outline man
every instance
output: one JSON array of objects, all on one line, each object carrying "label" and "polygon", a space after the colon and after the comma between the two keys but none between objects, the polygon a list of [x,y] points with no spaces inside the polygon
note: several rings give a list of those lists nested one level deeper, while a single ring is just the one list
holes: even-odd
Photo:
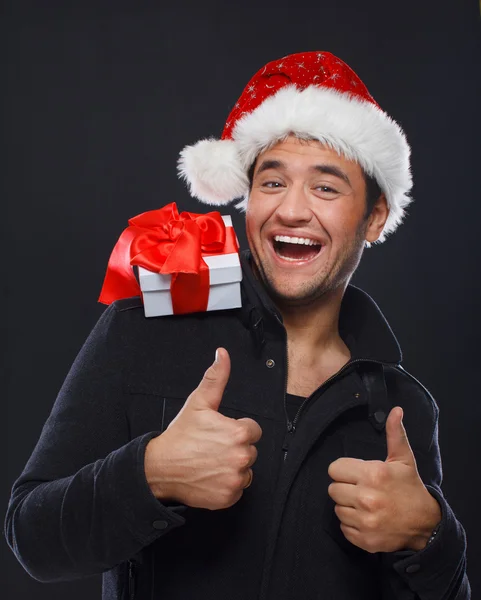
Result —
[{"label": "man", "polygon": [[179,167],[194,195],[205,202],[222,204],[243,195],[250,252],[243,256],[243,309],[145,320],[140,298],[117,300],[103,315],[74,363],[30,460],[14,487],[6,523],[7,539],[30,575],[45,582],[103,573],[104,599],[185,598],[274,599],[464,600],[470,597],[466,568],[464,531],[442,494],[436,404],[422,385],[402,369],[400,348],[378,307],[364,292],[348,284],[366,245],[382,241],[399,226],[410,198],[409,148],[400,127],[380,109],[356,74],[332,54],[308,52],[269,63],[251,79],[227,121],[222,140],[204,140],[183,151]]}]

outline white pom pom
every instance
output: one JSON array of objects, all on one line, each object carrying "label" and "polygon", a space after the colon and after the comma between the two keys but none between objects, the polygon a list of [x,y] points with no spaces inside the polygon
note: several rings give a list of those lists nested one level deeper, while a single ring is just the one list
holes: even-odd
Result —
[{"label": "white pom pom", "polygon": [[187,146],[182,150],[178,164],[179,176],[185,179],[188,183],[191,195],[208,204],[217,205],[227,204],[234,199],[242,196],[248,192],[248,178],[244,171],[235,143],[230,140],[218,140],[212,138],[202,140],[194,145]]}]

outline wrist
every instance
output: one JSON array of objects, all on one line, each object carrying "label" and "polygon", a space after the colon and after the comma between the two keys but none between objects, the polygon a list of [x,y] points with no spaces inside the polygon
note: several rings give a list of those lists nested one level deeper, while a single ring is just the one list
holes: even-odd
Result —
[{"label": "wrist", "polygon": [[167,470],[163,459],[163,455],[159,441],[160,436],[150,440],[145,448],[144,463],[144,470],[147,483],[153,495],[160,501],[177,501],[169,484]]},{"label": "wrist", "polygon": [[422,550],[433,541],[438,532],[442,518],[442,514],[440,506],[436,499],[428,492],[430,500],[426,505],[426,511],[417,531],[411,538],[407,549],[413,550],[417,552]]}]

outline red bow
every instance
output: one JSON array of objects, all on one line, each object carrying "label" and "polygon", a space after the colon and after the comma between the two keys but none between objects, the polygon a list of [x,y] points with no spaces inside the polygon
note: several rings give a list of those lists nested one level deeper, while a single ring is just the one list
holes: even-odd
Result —
[{"label": "red bow", "polygon": [[174,314],[203,311],[207,309],[209,290],[209,269],[202,256],[238,252],[237,238],[231,227],[226,235],[226,228],[219,212],[213,212],[206,214],[183,212],[179,215],[176,204],[172,202],[163,208],[143,213],[128,220],[129,226],[122,233],[111,254],[99,300],[100,303],[109,304],[119,299],[140,295],[141,290],[132,269],[134,265],[141,266],[150,271],[163,274],[171,274],[171,291]]}]

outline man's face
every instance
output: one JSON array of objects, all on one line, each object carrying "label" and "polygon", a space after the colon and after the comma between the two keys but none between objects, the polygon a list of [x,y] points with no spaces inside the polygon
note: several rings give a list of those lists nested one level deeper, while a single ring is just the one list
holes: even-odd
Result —
[{"label": "man's face", "polygon": [[256,163],[246,216],[246,232],[250,248],[259,273],[270,294],[282,305],[309,305],[327,292],[346,286],[361,257],[365,240],[374,241],[379,235],[387,215],[387,207],[383,196],[380,203],[381,215],[377,206],[370,218],[366,219],[366,189],[364,175],[359,165],[342,157],[317,141],[302,142],[292,136],[259,155]]}]

